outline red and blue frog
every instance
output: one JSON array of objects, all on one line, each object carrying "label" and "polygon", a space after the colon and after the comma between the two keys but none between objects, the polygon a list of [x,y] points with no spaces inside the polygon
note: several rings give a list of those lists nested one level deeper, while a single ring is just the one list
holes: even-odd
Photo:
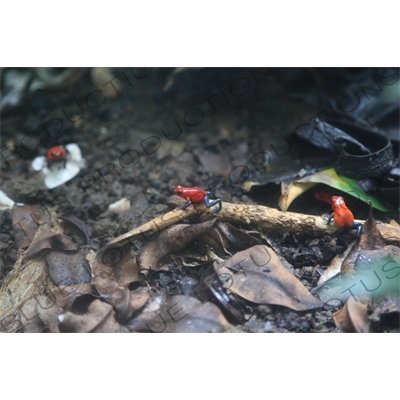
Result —
[{"label": "red and blue frog", "polygon": [[328,217],[328,224],[329,226],[333,218],[336,225],[340,228],[338,234],[338,242],[339,242],[347,247],[347,244],[344,240],[342,236],[350,230],[356,230],[357,236],[360,236],[362,232],[362,224],[354,222],[354,216],[350,209],[346,205],[343,197],[339,196],[332,195],[331,193],[320,192],[316,192],[314,196],[318,200],[322,201],[331,205],[333,210],[332,214]]},{"label": "red and blue frog", "polygon": [[174,194],[186,200],[186,203],[178,209],[185,209],[192,204],[197,204],[203,202],[205,206],[209,208],[215,205],[219,205],[215,210],[215,212],[219,212],[222,207],[222,203],[219,198],[212,200],[210,198],[211,192],[203,190],[199,188],[195,187],[191,187],[177,186],[174,190]]}]

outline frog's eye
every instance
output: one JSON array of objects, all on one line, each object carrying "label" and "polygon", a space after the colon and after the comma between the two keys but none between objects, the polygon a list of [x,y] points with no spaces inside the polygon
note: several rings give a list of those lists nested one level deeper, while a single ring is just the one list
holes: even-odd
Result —
[{"label": "frog's eye", "polygon": [[182,193],[182,190],[178,190],[176,193],[179,195],[183,194]]}]

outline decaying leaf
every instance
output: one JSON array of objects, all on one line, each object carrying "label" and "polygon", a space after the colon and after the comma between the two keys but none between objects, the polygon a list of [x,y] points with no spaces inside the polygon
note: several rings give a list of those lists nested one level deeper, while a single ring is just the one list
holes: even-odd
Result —
[{"label": "decaying leaf", "polygon": [[342,253],[336,255],[333,259],[330,264],[325,270],[321,276],[318,281],[318,287],[331,279],[337,275],[340,274],[342,265],[344,260],[350,252],[355,244],[354,242],[349,244],[348,248]]},{"label": "decaying leaf", "polygon": [[246,250],[238,253],[228,260],[221,263],[214,263],[214,267],[217,274],[221,277],[223,276],[228,283],[225,287],[236,294],[245,299],[260,304],[271,304],[283,306],[299,311],[323,307],[323,303],[312,295],[310,293],[298,279],[285,269],[274,252],[265,246],[258,245]]},{"label": "decaying leaf", "polygon": [[129,284],[138,280],[139,269],[134,258],[131,253],[130,244],[128,243],[123,246],[104,249],[98,252],[96,256],[92,253],[87,256],[90,265],[92,270],[92,282],[103,299],[114,306],[119,320],[125,321],[130,319],[134,313],[144,306],[150,295],[148,287],[140,287],[132,291],[128,289]]},{"label": "decaying leaf", "polygon": [[16,249],[24,249],[28,247],[31,243],[34,237],[38,227],[38,223],[42,220],[43,212],[38,206],[26,205],[19,206],[15,204],[12,209],[12,229],[15,242]]},{"label": "decaying leaf", "polygon": [[354,270],[354,266],[357,259],[363,250],[373,250],[382,248],[385,244],[385,241],[380,232],[375,221],[372,216],[372,207],[370,207],[370,211],[368,219],[365,222],[363,226],[363,233],[358,239],[355,245],[344,260],[341,269],[341,273],[345,275],[353,274]]},{"label": "decaying leaf", "polygon": [[198,242],[206,245],[214,251],[218,256],[223,257],[227,255],[231,256],[232,255],[227,248],[229,243],[225,236],[221,234],[219,230],[213,227],[208,231],[208,232],[197,237],[196,240]]},{"label": "decaying leaf", "polygon": [[261,243],[252,236],[244,231],[236,228],[232,225],[226,222],[218,222],[217,225],[218,228],[235,248],[237,251],[241,251],[253,246],[259,245]]},{"label": "decaying leaf", "polygon": [[[65,221],[64,222],[65,228],[64,233],[70,236],[74,236],[73,233],[78,232],[79,234],[84,236],[86,240],[86,244],[90,242],[90,236],[91,236],[93,232],[93,228],[75,216],[73,215],[69,215],[67,216],[60,216],[60,218]],[[71,232],[68,231],[70,230]]]},{"label": "decaying leaf", "polygon": [[36,235],[23,257],[23,261],[30,259],[39,253],[43,251],[55,250],[64,251],[77,251],[78,249],[75,243],[67,236],[63,234],[54,233],[50,231],[43,231]]},{"label": "decaying leaf", "polygon": [[49,280],[47,288],[46,293],[50,299],[54,298],[55,303],[61,312],[69,310],[76,298],[85,296],[86,295],[92,295],[95,290],[91,283],[80,284],[70,285],[60,285],[56,286],[52,280]]},{"label": "decaying leaf", "polygon": [[131,252],[131,245],[128,243],[123,246],[100,250],[96,255],[92,252],[87,256],[92,272],[92,279],[99,293],[103,296],[105,296],[110,293],[114,292],[115,288],[124,288],[134,281],[138,281],[138,268]]},{"label": "decaying leaf", "polygon": [[53,297],[45,295],[39,295],[41,296],[36,296],[27,301],[20,310],[20,316],[23,327],[23,331],[29,333],[39,333],[43,332],[54,333],[59,333],[58,323],[59,325],[58,312],[58,308]]},{"label": "decaying leaf", "polygon": [[214,220],[196,224],[179,224],[162,231],[156,239],[147,241],[141,247],[138,257],[140,267],[144,269],[156,269],[159,262],[162,258],[171,253],[179,251],[186,247],[188,244],[199,236],[208,232],[212,227],[215,221]]},{"label": "decaying leaf", "polygon": [[356,300],[352,297],[350,297],[343,308],[336,312],[333,316],[336,326],[340,328],[343,332],[348,333],[368,333],[370,329],[368,317],[367,312],[367,304]]},{"label": "decaying leaf", "polygon": [[[168,297],[162,307],[151,313],[147,313],[147,317],[145,321],[138,316],[138,321],[133,320],[130,326],[131,330],[142,330],[159,333],[164,332],[169,333],[173,332],[178,333],[217,333],[226,331],[230,326],[218,307],[213,304],[208,302],[203,304],[197,299],[192,297],[181,295]],[[140,327],[137,323],[141,320]]]},{"label": "decaying leaf", "polygon": [[66,286],[78,284],[90,283],[91,278],[89,265],[85,257],[79,252],[74,254],[57,251],[49,251],[46,255],[46,259],[48,264],[50,277],[52,278],[56,286],[62,285]]},{"label": "decaying leaf", "polygon": [[112,306],[100,300],[96,299],[90,304],[86,313],[82,315],[76,314],[69,312],[66,313],[62,322],[59,326],[61,332],[74,332],[85,333],[89,332],[96,333],[125,333],[129,332],[128,329],[120,325],[116,320],[116,316]]}]

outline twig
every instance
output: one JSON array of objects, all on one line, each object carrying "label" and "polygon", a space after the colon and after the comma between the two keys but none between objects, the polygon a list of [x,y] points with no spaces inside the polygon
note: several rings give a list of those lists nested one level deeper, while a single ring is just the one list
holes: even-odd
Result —
[{"label": "twig", "polygon": [[[216,214],[210,209],[201,204],[191,206],[184,210],[175,209],[140,226],[118,237],[107,244],[107,248],[120,245],[127,241],[140,239],[141,240],[150,240],[162,230],[170,226],[181,222],[186,219],[195,218],[204,221],[217,217],[220,221],[243,225],[254,228],[279,234],[290,232],[316,237],[328,234],[333,234],[338,228],[334,226],[329,226],[322,217],[285,211],[285,212],[272,208],[258,205],[234,204],[223,202],[221,211]],[[379,230],[387,244],[400,246],[400,228],[381,223],[377,225]],[[365,222],[358,219],[356,222]]]}]

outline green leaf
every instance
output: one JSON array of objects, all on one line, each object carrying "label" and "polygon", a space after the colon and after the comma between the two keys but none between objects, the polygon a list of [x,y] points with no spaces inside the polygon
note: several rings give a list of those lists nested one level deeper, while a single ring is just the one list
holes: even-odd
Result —
[{"label": "green leaf", "polygon": [[286,211],[293,200],[301,194],[308,190],[312,187],[319,183],[321,183],[342,191],[366,203],[370,201],[375,209],[386,212],[396,211],[396,209],[387,205],[375,197],[366,193],[360,188],[357,180],[343,177],[338,175],[335,170],[332,168],[305,177],[301,179],[297,180],[282,188],[282,195],[279,201],[279,205],[282,210]]}]

